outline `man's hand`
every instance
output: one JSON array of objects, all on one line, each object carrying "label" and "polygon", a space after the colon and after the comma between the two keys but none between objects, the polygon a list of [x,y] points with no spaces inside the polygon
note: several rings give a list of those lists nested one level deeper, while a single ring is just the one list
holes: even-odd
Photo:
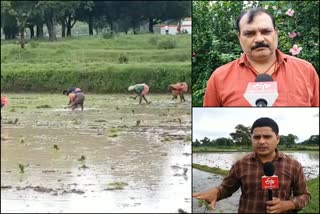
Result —
[{"label": "man's hand", "polygon": [[295,206],[292,201],[288,200],[289,201],[282,201],[278,198],[273,197],[273,200],[271,201],[267,201],[266,204],[267,205],[266,208],[267,213],[282,213],[290,210],[294,210],[295,208]]},{"label": "man's hand", "polygon": [[212,188],[214,189],[211,189],[205,192],[198,193],[194,193],[193,192],[192,197],[196,198],[200,200],[204,200],[208,202],[209,203],[210,203],[212,209],[215,210],[216,202],[218,197],[219,191],[217,188]]}]

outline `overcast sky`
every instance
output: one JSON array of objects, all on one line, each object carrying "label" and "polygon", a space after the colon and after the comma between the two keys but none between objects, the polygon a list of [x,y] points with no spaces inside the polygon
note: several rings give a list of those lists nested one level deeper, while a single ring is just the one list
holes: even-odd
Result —
[{"label": "overcast sky", "polygon": [[261,117],[269,117],[276,121],[279,128],[279,135],[284,135],[293,134],[299,137],[298,142],[301,142],[309,138],[310,136],[319,134],[319,108],[193,108],[192,123],[193,142],[197,139],[200,140],[207,136],[210,140],[222,137],[230,138],[230,133],[235,131],[235,127],[239,124],[246,126],[251,126],[255,120]]}]

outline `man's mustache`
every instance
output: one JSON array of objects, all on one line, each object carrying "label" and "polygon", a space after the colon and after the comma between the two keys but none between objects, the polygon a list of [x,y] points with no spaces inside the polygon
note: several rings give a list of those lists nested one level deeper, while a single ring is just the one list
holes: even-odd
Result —
[{"label": "man's mustache", "polygon": [[269,47],[269,45],[265,43],[258,43],[252,47],[251,46],[251,50],[252,50],[262,47]]}]

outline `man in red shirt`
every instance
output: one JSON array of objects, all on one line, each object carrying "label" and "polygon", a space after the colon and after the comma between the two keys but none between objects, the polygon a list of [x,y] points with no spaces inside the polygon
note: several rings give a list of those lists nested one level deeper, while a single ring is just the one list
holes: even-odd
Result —
[{"label": "man in red shirt", "polygon": [[[216,202],[225,198],[229,197],[241,187],[241,192],[238,213],[295,213],[305,207],[309,202],[311,197],[307,187],[305,176],[301,164],[287,155],[279,151],[277,147],[280,140],[279,132],[279,128],[276,122],[270,118],[263,117],[256,120],[253,124],[251,130],[251,137],[253,152],[246,155],[235,163],[228,174],[220,185],[207,191],[199,193],[193,193],[193,197],[209,202],[212,208],[215,209]],[[268,197],[268,190],[263,189],[261,183],[261,178],[264,174],[263,165],[267,162],[272,162],[275,168],[274,175],[278,175],[279,184],[279,188],[272,191],[273,195],[272,201]]]},{"label": "man in red shirt", "polygon": [[275,19],[266,11],[260,8],[256,8],[249,11],[244,12],[238,17],[237,22],[238,36],[241,47],[244,53],[240,58],[218,68],[213,73],[208,81],[204,99],[204,106],[250,106],[250,103],[243,97],[249,82],[254,82],[258,74],[269,74],[278,86],[278,96],[273,106],[319,106],[319,78],[312,64],[304,60],[283,53],[277,49],[278,43],[278,30],[275,26]]}]

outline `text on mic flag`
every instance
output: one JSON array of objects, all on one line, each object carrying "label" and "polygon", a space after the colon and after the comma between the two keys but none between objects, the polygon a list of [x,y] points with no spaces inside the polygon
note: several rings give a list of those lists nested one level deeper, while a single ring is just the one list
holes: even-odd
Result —
[{"label": "text on mic flag", "polygon": [[248,84],[247,91],[249,93],[275,93],[273,92],[277,91],[277,83],[275,82],[252,82]]},{"label": "text on mic flag", "polygon": [[268,106],[272,106],[278,96],[278,91],[277,82],[273,81],[271,82],[249,82],[247,86],[247,88],[244,95],[245,99],[249,102],[251,106],[256,106],[256,104],[257,100],[262,99],[266,101],[267,105]]},{"label": "text on mic flag", "polygon": [[279,187],[279,183],[278,176],[274,175],[272,176],[262,176],[261,179],[262,188],[263,190],[268,189],[275,190],[273,189],[278,189]]}]

